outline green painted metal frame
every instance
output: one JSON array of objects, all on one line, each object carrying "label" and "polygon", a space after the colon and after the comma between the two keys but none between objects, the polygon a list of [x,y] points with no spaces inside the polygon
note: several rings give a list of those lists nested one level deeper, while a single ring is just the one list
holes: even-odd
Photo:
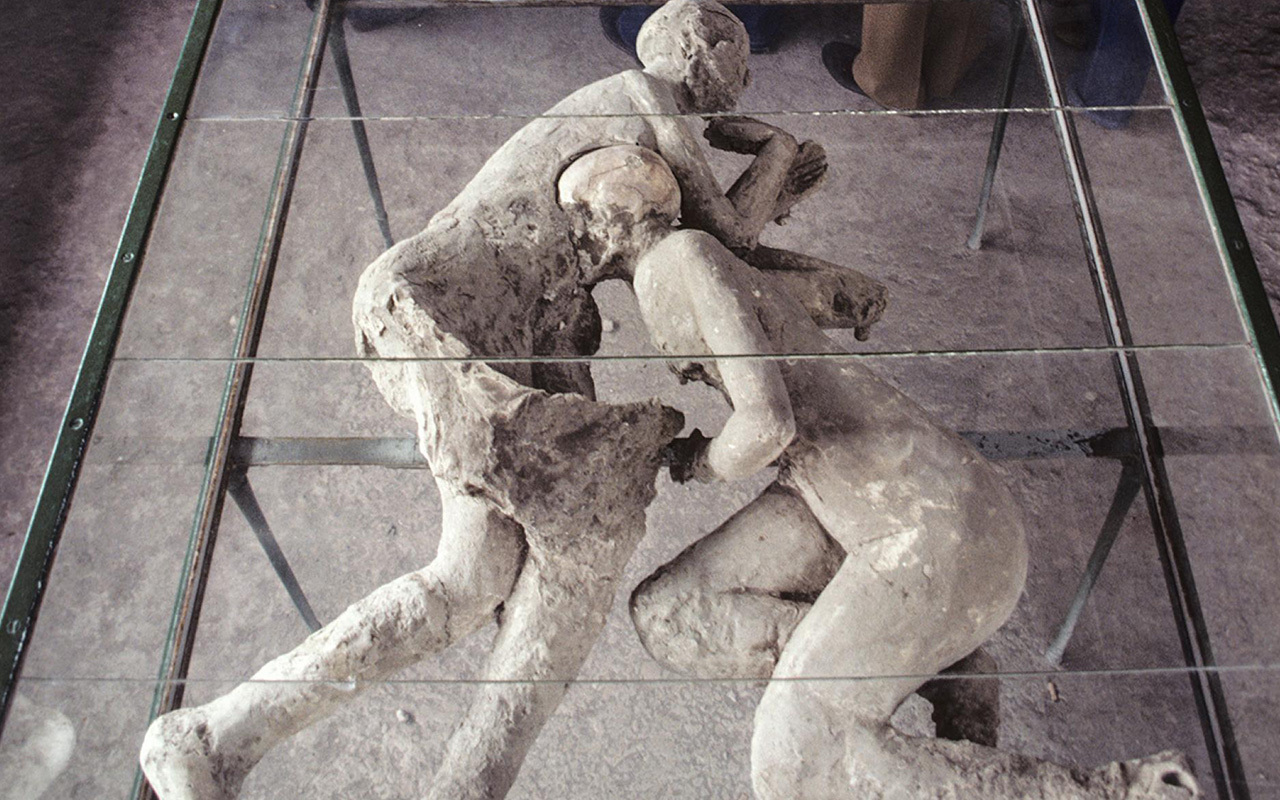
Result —
[{"label": "green painted metal frame", "polygon": [[90,439],[122,323],[160,201],[189,105],[222,0],[198,0],[114,257],[42,486],[0,619],[0,735],[10,705],[25,646],[33,631],[41,599],[80,472],[84,451]]},{"label": "green painted metal frame", "polygon": [[[1274,429],[1280,435],[1280,405],[1276,392],[1280,382],[1280,332],[1243,227],[1188,68],[1162,0],[1137,0],[1137,6],[1153,52],[1156,70],[1169,100],[1183,149],[1194,176],[1201,201],[1248,336]],[[1223,760],[1220,793],[1227,798],[1247,800],[1251,797],[1245,765],[1242,761],[1234,729],[1227,712],[1228,706],[1211,648],[1208,630],[1201,619],[1191,634],[1208,667],[1200,677],[1213,704],[1220,712],[1214,716],[1214,738],[1222,751]],[[1171,555],[1184,562],[1188,555],[1181,549]]]},{"label": "green painted metal frame", "polygon": [[1236,295],[1236,303],[1242,314],[1266,392],[1273,423],[1280,429],[1280,332],[1218,155],[1195,87],[1162,0],[1138,0],[1138,8],[1153,48],[1156,69],[1173,109],[1173,115],[1222,261]]},{"label": "green painted metal frame", "polygon": [[[186,678],[229,483],[233,476],[229,457],[233,444],[237,440],[252,377],[253,367],[307,130],[334,5],[333,0],[315,0],[308,39],[302,57],[290,112],[281,145],[253,267],[237,329],[235,351],[228,370],[218,417],[219,421],[208,455],[199,505],[190,534],[179,587],[164,648],[149,716],[153,718],[180,706],[186,687]],[[130,795],[141,800],[155,796],[138,768]]]}]

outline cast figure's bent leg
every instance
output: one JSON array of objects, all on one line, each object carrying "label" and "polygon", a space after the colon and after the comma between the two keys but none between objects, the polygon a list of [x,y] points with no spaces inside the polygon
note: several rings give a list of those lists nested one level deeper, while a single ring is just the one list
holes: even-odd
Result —
[{"label": "cast figure's bent leg", "polygon": [[[1021,578],[992,587],[988,597],[959,595],[945,613],[940,613],[933,586],[906,567],[887,570],[872,552],[849,558],[794,634],[757,711],[752,748],[753,784],[760,800],[866,798],[889,800],[939,796],[940,791],[988,800],[1116,798],[1187,798],[1196,796],[1194,778],[1179,758],[1165,754],[1140,761],[1112,764],[1093,771],[1076,770],[964,741],[906,737],[887,724],[898,704],[924,682],[922,676],[934,673],[989,636],[1008,616],[1020,590]],[[947,577],[934,573],[933,580],[947,583]]]},{"label": "cast figure's bent leg", "polygon": [[292,651],[268,663],[247,682],[207,705],[174,711],[155,720],[147,732],[140,759],[145,773],[161,800],[219,800],[236,796],[245,776],[272,746],[326,715],[357,694],[371,681],[380,680],[482,627],[510,593],[520,569],[525,547],[521,527],[480,498],[460,495],[442,486],[443,528],[438,554],[429,566],[388,583],[356,603]]},{"label": "cast figure's bent leg", "polygon": [[575,549],[572,556],[531,547],[515,588],[504,606],[498,634],[486,672],[486,680],[448,744],[445,758],[429,793],[428,800],[490,800],[503,797],[514,782],[525,757],[548,718],[553,714],[605,625],[623,570],[644,530],[644,510],[640,510],[620,527],[605,520],[596,546]]},{"label": "cast figure's bent leg", "polygon": [[801,498],[776,482],[722,525],[655,572],[633,591],[630,612],[644,647],[655,659],[672,670],[688,675],[710,678],[768,677],[792,633],[844,559],[844,550],[829,536]]},{"label": "cast figure's bent leg", "polygon": [[[806,505],[792,490],[775,483],[731,518],[644,580],[631,595],[631,615],[642,643],[651,656],[673,671],[702,678],[767,678],[772,674],[782,651],[796,627],[843,562],[846,551],[830,537]],[[947,677],[928,682],[919,691],[934,707],[933,717],[939,737],[996,746],[999,717],[999,696],[997,680],[959,680]],[[945,675],[997,672],[994,660],[980,648],[943,671]]]},{"label": "cast figure's bent leg", "polygon": [[944,670],[941,677],[928,681],[916,691],[933,705],[932,717],[938,738],[956,741],[968,741],[989,747],[997,747],[1000,712],[999,695],[999,682],[994,678],[966,679],[966,675],[996,675],[998,671],[996,660],[981,647],[972,653]]}]

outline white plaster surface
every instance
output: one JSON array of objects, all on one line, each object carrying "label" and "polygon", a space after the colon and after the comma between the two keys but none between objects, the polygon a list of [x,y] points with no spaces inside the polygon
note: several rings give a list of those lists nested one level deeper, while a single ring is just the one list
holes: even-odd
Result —
[{"label": "white plaster surface", "polygon": [[[5,48],[5,181],[4,209],[6,276],[1,431],[4,552],[15,554],[190,5],[74,4],[56,17],[32,5],[6,10],[17,23]],[[1050,129],[1042,119],[1014,118],[984,261],[961,250],[984,148],[985,124],[967,120],[816,119],[795,123],[828,144],[833,195],[840,224],[795,223],[770,234],[832,258],[858,251],[890,286],[890,313],[865,347],[1097,344],[1101,337]],[[85,472],[22,691],[73,720],[79,745],[48,797],[124,797],[130,781],[202,466],[190,441],[206,433],[224,372],[219,365],[118,365],[95,443],[103,459]],[[530,756],[512,797],[640,796],[637,787],[671,797],[746,797],[754,684],[676,684],[643,654],[619,602],[581,676],[616,681],[576,685]],[[1181,663],[1144,507],[1131,514],[1060,675],[1004,678],[1005,746],[1031,755],[1087,765],[1175,746],[1204,764],[1186,677],[1159,669]],[[138,286],[153,322],[131,319],[122,354],[225,355],[240,279],[254,244],[279,122],[192,121],[174,179],[173,218]],[[1274,675],[1251,667],[1276,661],[1274,454],[1171,458],[1171,471],[1221,662],[1234,668],[1225,679],[1255,797],[1278,797]],[[437,503],[417,472],[320,467],[263,470],[256,487],[322,619],[432,554]],[[1099,199],[1121,270],[1132,270],[1135,330],[1150,341],[1235,341],[1239,331],[1220,310],[1187,315],[1178,288],[1212,301],[1215,264],[1204,255],[1186,184],[1154,180],[1177,164],[1167,117],[1151,111],[1120,135],[1083,130],[1087,155],[1103,159]],[[426,680],[474,675],[488,642],[482,636],[405,682],[378,687],[345,715],[310,730],[264,762],[244,796],[399,796],[421,790],[470,689]],[[1275,10],[1264,3],[1191,1],[1179,26],[1264,276],[1277,286]],[[349,355],[344,308],[360,269],[380,247],[369,211],[346,201],[363,190],[345,121],[315,122],[288,237],[319,236],[329,262],[285,256],[278,278],[282,315],[269,318],[263,348],[279,356]],[[954,427],[969,430],[1123,423],[1105,356],[1060,355],[877,360],[875,367]],[[1002,669],[1045,670],[1039,653],[1064,609],[1115,483],[1114,462],[1078,459],[1004,462],[1033,539],[1027,596],[993,647]],[[242,520],[228,514],[194,663],[190,701],[213,697],[305,632]],[[280,363],[259,368],[245,431],[259,435],[409,435],[356,365]],[[369,124],[376,151],[405,171],[385,183],[394,231],[414,231],[521,120],[385,120]],[[1261,424],[1248,366],[1230,353],[1173,355],[1146,368],[1159,411],[1175,424]],[[434,108],[423,100],[415,112],[454,111],[473,101],[478,113],[534,111],[587,74],[574,71],[545,84],[539,69],[479,98],[467,82],[501,60],[474,58],[456,69],[406,30],[387,37],[352,34],[353,57],[377,69],[379,53],[421,52],[415,72],[447,78]],[[623,581],[631,586],[752,496],[660,483],[647,537]],[[197,109],[209,116],[268,117],[286,106],[297,53],[255,62],[250,39],[298,29],[296,16],[276,30],[242,22],[223,66],[273,77],[203,90]],[[600,367],[602,391],[620,400],[646,397],[670,377],[656,364]],[[585,13],[568,32],[544,37],[575,36],[600,57],[584,69],[617,71],[627,59],[596,38],[595,18]],[[636,352],[635,317],[619,299],[608,352]],[[812,65],[827,17],[778,56],[789,64]],[[716,398],[687,386],[666,396],[704,420],[715,415]],[[379,99],[371,87],[366,111],[394,114],[413,90]],[[1127,189],[1160,193],[1159,214],[1125,201]],[[322,89],[321,113],[341,113],[331,76]],[[1154,262],[1179,274],[1172,284],[1143,279]],[[190,280],[157,280],[162,262]],[[1095,667],[1139,670],[1105,675],[1075,674]],[[532,14],[524,28],[562,30]],[[208,226],[181,226],[181,215],[198,215]],[[447,24],[474,27],[461,10]],[[1171,257],[1139,259],[1166,246]]]}]

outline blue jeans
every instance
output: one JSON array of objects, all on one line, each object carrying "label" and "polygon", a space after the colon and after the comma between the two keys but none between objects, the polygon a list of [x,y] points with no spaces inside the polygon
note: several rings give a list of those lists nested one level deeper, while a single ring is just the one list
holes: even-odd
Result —
[{"label": "blue jeans", "polygon": [[[1133,106],[1141,96],[1152,62],[1151,50],[1136,4],[1139,0],[1092,0],[1092,10],[1098,26],[1097,38],[1084,67],[1069,78],[1066,89],[1069,101],[1073,104],[1092,106]],[[1120,128],[1127,124],[1132,112],[1126,109],[1085,112],[1097,123],[1108,128]],[[1171,21],[1175,21],[1185,0],[1163,0]]]},{"label": "blue jeans", "polygon": [[[744,6],[728,5],[729,10],[739,18],[747,29],[750,41],[751,53],[770,52],[776,41],[780,27],[780,8],[769,6]],[[634,52],[636,39],[640,28],[646,19],[656,11],[658,7],[632,6],[624,9],[618,17],[617,28],[620,37]]]}]

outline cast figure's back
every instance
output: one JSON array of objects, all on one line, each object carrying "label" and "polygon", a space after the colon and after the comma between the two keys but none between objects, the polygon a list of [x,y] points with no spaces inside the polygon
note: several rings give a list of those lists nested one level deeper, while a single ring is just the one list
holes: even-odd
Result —
[{"label": "cast figure's back", "polygon": [[[910,531],[915,554],[938,548],[940,559],[957,559],[970,552],[973,558],[1007,562],[1009,583],[1020,587],[1026,566],[1026,547],[1018,509],[994,466],[928,412],[852,358],[809,357],[777,361],[791,399],[796,435],[780,456],[779,482],[800,492],[824,527],[851,555],[891,531]],[[666,238],[640,260],[634,283],[642,312],[657,347],[675,356],[712,352],[695,327],[681,322],[698,314],[691,305],[708,299],[680,287],[695,269],[705,271],[741,305],[724,311],[756,319],[771,346],[768,355],[805,354],[823,356],[837,349],[797,300],[771,286],[756,269],[744,263],[716,240],[699,231],[682,230]],[[715,379],[714,363],[703,366]],[[939,578],[952,569],[938,568]]]},{"label": "cast figure's back", "polygon": [[[374,339],[364,321],[370,310],[383,306],[396,289],[407,288],[419,306],[475,356],[569,355],[540,351],[537,332],[550,329],[575,331],[578,342],[591,343],[591,333],[578,330],[593,323],[594,308],[585,290],[570,239],[571,226],[555,198],[554,188],[560,172],[577,157],[592,150],[622,143],[656,148],[654,132],[643,114],[673,114],[677,110],[668,90],[655,78],[635,70],[608,77],[574,92],[512,136],[486,163],[451,203],[434,215],[422,232],[388,250],[367,269],[354,301],[358,348],[363,356],[375,356]],[[512,374],[526,384],[529,375]]]}]

